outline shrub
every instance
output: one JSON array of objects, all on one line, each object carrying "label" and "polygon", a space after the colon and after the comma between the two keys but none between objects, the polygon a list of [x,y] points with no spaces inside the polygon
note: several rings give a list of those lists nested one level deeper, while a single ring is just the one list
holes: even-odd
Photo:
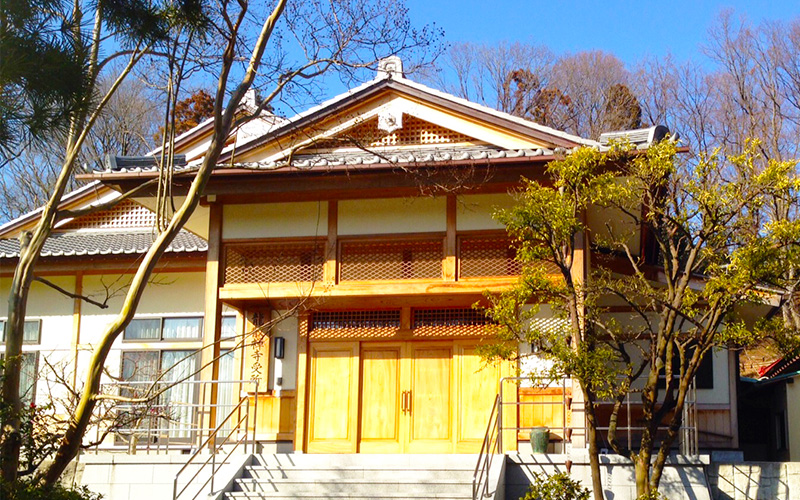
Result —
[{"label": "shrub", "polygon": [[100,500],[102,495],[92,492],[84,486],[77,488],[70,488],[57,484],[48,488],[37,485],[32,481],[20,480],[13,483],[0,483],[0,497],[4,500]]},{"label": "shrub", "polygon": [[580,481],[573,480],[567,473],[558,473],[551,475],[541,475],[534,473],[534,480],[525,496],[519,500],[589,500],[590,496],[590,490],[581,487]]}]

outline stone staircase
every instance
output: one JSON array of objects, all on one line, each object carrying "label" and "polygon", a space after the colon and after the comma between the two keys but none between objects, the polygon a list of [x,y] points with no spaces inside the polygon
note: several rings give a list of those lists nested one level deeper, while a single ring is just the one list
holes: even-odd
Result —
[{"label": "stone staircase", "polygon": [[244,499],[352,499],[356,500],[377,499],[420,499],[463,500],[472,499],[472,478],[477,455],[317,455],[295,454],[275,454],[271,455],[256,455],[224,495],[225,500]]}]

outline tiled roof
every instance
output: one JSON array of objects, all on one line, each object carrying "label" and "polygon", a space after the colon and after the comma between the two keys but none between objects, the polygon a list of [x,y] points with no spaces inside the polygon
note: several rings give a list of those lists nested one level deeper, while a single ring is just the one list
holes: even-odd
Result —
[{"label": "tiled roof", "polygon": [[[107,232],[77,232],[53,233],[47,240],[41,253],[41,257],[84,256],[145,254],[155,239],[155,234],[150,230],[145,231]],[[207,241],[187,231],[181,231],[168,247],[166,251],[174,253],[185,252],[202,252],[208,249]],[[19,242],[15,239],[0,239],[0,258],[16,258],[19,254]]]},{"label": "tiled roof", "polygon": [[[512,158],[547,156],[553,155],[554,151],[546,148],[512,150],[508,150],[487,146],[470,146],[472,147],[436,148],[405,150],[388,150],[337,152],[327,153],[297,154],[293,156],[291,166],[295,168],[308,169],[324,167],[359,165],[424,163]],[[237,164],[233,167],[264,169],[269,170],[287,166],[286,160],[266,163],[254,162]]]},{"label": "tiled roof", "polygon": [[[491,146],[463,146],[459,147],[433,147],[422,149],[389,150],[377,148],[369,151],[355,151],[299,154],[293,155],[291,166],[295,168],[304,169],[339,166],[383,164],[401,164],[480,160],[506,158],[517,158],[543,156],[550,156],[554,154],[554,150],[544,148],[513,150],[507,150]],[[272,170],[289,166],[285,160],[278,161],[237,163],[233,164],[233,168],[242,168]],[[114,169],[114,173],[155,171],[156,167],[152,167],[147,161],[139,163],[126,159],[126,167]],[[231,165],[216,167],[221,170]]]}]

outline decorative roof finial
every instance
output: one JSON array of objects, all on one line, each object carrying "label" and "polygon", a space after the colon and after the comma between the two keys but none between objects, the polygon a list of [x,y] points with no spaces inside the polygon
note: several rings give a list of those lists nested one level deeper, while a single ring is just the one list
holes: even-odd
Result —
[{"label": "decorative roof finial", "polygon": [[402,59],[395,55],[379,60],[377,74],[378,78],[400,78],[404,77]]}]

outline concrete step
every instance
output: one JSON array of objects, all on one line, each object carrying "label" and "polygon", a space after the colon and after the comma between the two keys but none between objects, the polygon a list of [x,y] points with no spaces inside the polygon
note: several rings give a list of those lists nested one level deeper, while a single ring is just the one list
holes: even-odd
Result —
[{"label": "concrete step", "polygon": [[244,469],[242,477],[262,480],[283,479],[307,479],[311,477],[322,480],[338,479],[343,480],[365,479],[399,481],[432,481],[441,480],[472,481],[473,469],[403,469],[399,468],[385,469],[368,469],[360,467],[332,468],[317,468],[277,467],[269,468],[261,466],[249,466]]},{"label": "concrete step", "polygon": [[281,500],[295,500],[299,498],[305,499],[322,500],[338,500],[342,499],[357,500],[401,499],[418,500],[468,500],[472,498],[471,492],[467,495],[433,495],[429,494],[417,495],[410,495],[400,491],[396,494],[379,496],[375,495],[359,496],[354,496],[348,493],[336,494],[303,495],[301,497],[293,495],[271,495],[255,492],[231,492],[225,493],[224,499],[229,500],[254,500],[258,499]]},{"label": "concrete step", "polygon": [[477,462],[477,455],[441,455],[419,454],[415,455],[399,454],[261,454],[255,456],[254,464],[269,467],[328,468],[338,468],[361,467],[372,469],[456,469],[473,470]]},{"label": "concrete step", "polygon": [[302,496],[318,494],[350,494],[356,496],[389,496],[399,492],[410,495],[440,495],[444,494],[456,496],[471,493],[472,483],[463,481],[406,481],[408,482],[363,479],[357,480],[320,480],[315,477],[310,477],[306,479],[291,480],[283,479],[267,480],[245,479],[236,479],[233,491],[260,492],[267,494],[277,494]]}]

